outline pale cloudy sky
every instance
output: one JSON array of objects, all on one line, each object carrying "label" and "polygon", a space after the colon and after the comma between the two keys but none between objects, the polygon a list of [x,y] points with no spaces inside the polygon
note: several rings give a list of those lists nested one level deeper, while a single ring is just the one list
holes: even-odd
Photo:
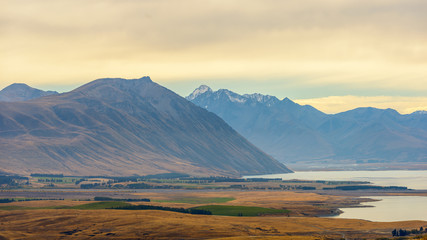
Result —
[{"label": "pale cloudy sky", "polygon": [[0,89],[14,82],[23,82],[37,88],[66,91],[97,78],[108,77],[137,78],[148,74],[155,81],[184,96],[200,85],[207,84],[214,88],[227,88],[239,93],[260,93],[291,98],[302,104],[310,104],[326,112],[332,113],[360,106],[389,107],[404,113],[427,108],[427,1],[421,0],[236,0],[103,0],[96,1],[77,0],[0,0]]}]

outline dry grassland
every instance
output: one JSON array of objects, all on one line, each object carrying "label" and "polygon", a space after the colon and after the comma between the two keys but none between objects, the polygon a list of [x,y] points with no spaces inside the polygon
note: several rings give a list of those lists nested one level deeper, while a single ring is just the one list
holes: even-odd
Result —
[{"label": "dry grassland", "polygon": [[[302,193],[283,191],[195,191],[191,192],[181,191],[154,192],[138,193],[134,197],[141,197],[164,201],[175,201],[181,199],[196,198],[222,198],[227,197],[235,199],[224,203],[215,203],[220,205],[253,206],[282,209],[288,209],[293,212],[288,216],[238,217],[202,215],[194,215],[163,211],[147,210],[85,210],[63,209],[40,209],[0,211],[0,239],[173,239],[225,239],[229,240],[252,239],[339,239],[344,237],[348,239],[374,239],[380,237],[391,237],[391,232],[394,228],[411,229],[419,228],[420,226],[427,227],[427,222],[419,221],[412,221],[385,223],[351,219],[318,218],[312,216],[324,214],[329,214],[333,207],[356,204],[362,200],[352,197],[321,195],[314,193]],[[0,205],[2,206],[41,207],[64,206],[73,206],[88,203],[83,201],[66,201],[49,200],[45,201],[14,202]],[[206,204],[195,204],[171,202],[142,202],[133,204],[146,204],[188,208]]]},{"label": "dry grassland", "polygon": [[427,225],[427,222],[413,221],[386,223],[372,222],[359,220],[301,217],[237,217],[194,215],[163,211],[143,210],[134,211],[122,210],[17,210],[15,211],[0,211],[0,235],[6,239],[136,239],[211,239],[229,237],[244,237],[299,236],[305,239],[319,239],[326,236],[335,239],[345,236],[350,238],[361,237],[366,238],[382,236],[389,236],[392,228],[404,228],[411,229]]}]

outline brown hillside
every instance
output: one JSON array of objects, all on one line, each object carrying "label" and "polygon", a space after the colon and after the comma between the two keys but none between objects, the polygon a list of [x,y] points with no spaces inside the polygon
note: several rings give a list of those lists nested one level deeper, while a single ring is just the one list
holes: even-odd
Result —
[{"label": "brown hillside", "polygon": [[26,174],[37,172],[50,173],[60,173],[78,175],[140,175],[167,172],[183,172],[198,175],[233,175],[290,172],[287,168],[254,146],[236,132],[221,119],[215,115],[191,103],[169,90],[153,82],[147,77],[131,80],[119,79],[99,79],[65,94],[55,95],[24,102],[0,103],[0,170],[13,173]]}]

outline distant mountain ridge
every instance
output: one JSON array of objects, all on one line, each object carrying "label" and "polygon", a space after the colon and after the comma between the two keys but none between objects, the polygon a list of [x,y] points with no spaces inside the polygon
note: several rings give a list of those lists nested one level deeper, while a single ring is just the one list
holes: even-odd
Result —
[{"label": "distant mountain ridge", "polygon": [[59,93],[55,91],[45,91],[34,88],[22,83],[15,83],[6,87],[2,90],[0,92],[0,102],[10,102],[25,101],[38,98],[45,96],[54,95]]},{"label": "distant mountain ridge", "polygon": [[287,98],[280,100],[273,96],[258,94],[247,94],[241,95],[225,89],[214,91],[206,86],[201,86],[188,96],[187,100],[216,114],[222,118],[241,134],[257,146],[294,169],[358,169],[427,168],[427,114],[423,111],[419,111],[412,114],[402,115],[391,109],[360,108],[337,114],[326,114],[308,105],[302,106]]},{"label": "distant mountain ridge", "polygon": [[291,172],[286,167],[257,148],[241,136],[216,115],[196,106],[169,90],[151,81],[149,77],[138,79],[98,79],[67,93],[47,96],[23,102],[0,102],[0,171],[22,174],[37,173],[59,173],[77,175],[141,175],[171,172],[180,172],[196,175],[223,175],[234,176],[248,174],[258,174]]}]

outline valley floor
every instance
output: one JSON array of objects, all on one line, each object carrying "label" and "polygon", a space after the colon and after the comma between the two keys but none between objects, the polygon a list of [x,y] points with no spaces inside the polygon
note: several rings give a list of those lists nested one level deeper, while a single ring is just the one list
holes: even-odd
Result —
[{"label": "valley floor", "polygon": [[385,223],[357,220],[303,217],[244,217],[210,216],[193,215],[162,211],[143,210],[137,211],[115,210],[27,210],[23,211],[0,211],[0,217],[2,221],[0,228],[1,239],[134,239],[210,239],[235,237],[243,239],[249,237],[280,237],[285,239],[319,239],[327,237],[332,239],[347,238],[359,238],[368,239],[383,236],[390,236],[391,231],[395,228],[416,228],[427,223],[418,221]]},{"label": "valley floor", "polygon": [[[124,210],[108,209],[92,210],[70,209],[48,209],[64,206],[75,206],[95,201],[51,200],[14,202],[0,204],[0,239],[248,239],[310,239],[375,239],[381,237],[391,238],[391,230],[396,229],[418,229],[422,226],[427,228],[427,221],[381,222],[374,222],[352,219],[343,219],[315,217],[321,215],[333,214],[337,207],[356,205],[360,202],[369,200],[352,196],[336,196],[305,192],[279,191],[203,191],[151,191],[135,193],[107,191],[95,191],[90,193],[96,196],[107,194],[119,197],[123,194],[130,195],[134,197],[149,198],[152,202],[137,202],[131,204],[146,204],[158,206],[179,207],[187,208],[212,204],[218,205],[251,206],[290,210],[290,213],[276,215],[252,217],[223,216],[213,215],[194,215],[167,211],[149,210]],[[2,196],[9,195],[16,195],[19,191],[2,191]],[[78,196],[79,192],[73,191],[74,196]],[[83,192],[87,197],[88,191]]]}]

